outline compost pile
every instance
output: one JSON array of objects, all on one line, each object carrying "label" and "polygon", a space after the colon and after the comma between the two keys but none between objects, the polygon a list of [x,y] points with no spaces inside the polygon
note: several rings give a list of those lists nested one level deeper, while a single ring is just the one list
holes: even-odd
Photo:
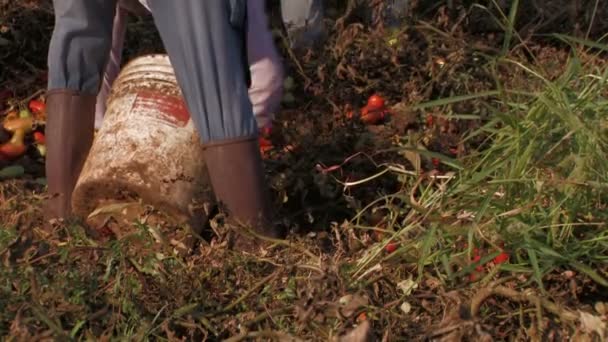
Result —
[{"label": "compost pile", "polygon": [[[53,24],[50,1],[0,1],[0,65],[0,110],[3,129],[0,135],[0,335],[17,340],[83,339],[257,340],[428,341],[500,340],[601,341],[608,337],[608,268],[606,264],[608,162],[607,75],[605,49],[597,34],[607,27],[604,3],[547,1],[544,7],[534,2],[510,2],[415,1],[403,26],[396,30],[361,23],[355,11],[344,17],[344,8],[330,4],[328,41],[320,48],[297,54],[286,47],[282,30],[276,24],[276,38],[286,62],[285,96],[273,130],[261,145],[277,212],[291,232],[287,240],[267,240],[264,249],[246,253],[229,248],[230,227],[224,227],[219,213],[186,253],[163,234],[173,228],[145,213],[120,229],[124,234],[100,237],[83,225],[65,225],[48,232],[41,228],[44,187],[45,56]],[[140,54],[163,51],[151,18],[131,18],[124,61]],[[561,33],[536,37],[534,33]],[[275,2],[269,2],[276,19]]]}]

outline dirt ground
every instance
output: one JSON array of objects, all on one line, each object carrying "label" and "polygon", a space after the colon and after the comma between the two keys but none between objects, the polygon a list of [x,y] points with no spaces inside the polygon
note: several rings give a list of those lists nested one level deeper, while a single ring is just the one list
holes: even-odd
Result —
[{"label": "dirt ground", "polygon": [[[132,224],[114,222],[105,235],[79,225],[63,225],[50,232],[41,229],[44,188],[44,160],[33,145],[19,161],[0,161],[0,166],[23,165],[27,174],[0,182],[0,335],[8,341],[94,340],[214,340],[467,341],[605,341],[608,306],[605,255],[594,258],[593,269],[581,258],[581,269],[554,262],[547,271],[525,266],[515,242],[505,241],[513,249],[506,266],[492,252],[495,246],[482,240],[470,255],[468,244],[484,234],[459,214],[420,211],[434,182],[445,180],[489,142],[484,134],[463,139],[493,118],[489,103],[498,101],[494,95],[475,97],[443,107],[416,107],[421,103],[456,96],[491,92],[498,82],[512,89],[539,90],[546,85],[518,69],[489,62],[498,56],[543,69],[548,80],[558,79],[567,69],[570,47],[546,33],[565,33],[596,40],[605,31],[607,4],[591,1],[523,1],[517,17],[517,39],[504,49],[505,28],[492,2],[446,1],[414,1],[408,18],[402,29],[394,32],[360,23],[359,11],[343,18],[345,3],[330,2],[328,42],[300,56],[286,48],[275,1],[268,5],[290,81],[271,139],[274,147],[265,153],[265,165],[276,209],[291,234],[287,240],[267,240],[266,247],[252,254],[232,250],[227,242],[234,231],[222,226],[219,214],[189,249],[182,245],[193,238],[188,228],[169,225],[150,207]],[[6,114],[11,103],[24,103],[45,91],[46,53],[53,22],[51,1],[0,1],[0,113]],[[125,61],[143,54],[164,52],[151,18],[131,17],[126,44]],[[372,94],[381,94],[390,108],[389,121],[368,126],[346,115],[363,107]],[[605,67],[603,55],[588,53],[582,58],[600,69]],[[399,152],[406,142],[416,141],[425,153]],[[598,224],[597,240],[604,237],[606,217],[594,217]],[[498,1],[505,17],[509,16],[508,1]],[[387,165],[395,171],[376,176]],[[400,225],[408,219],[419,224]],[[543,271],[541,283],[535,275]]]}]

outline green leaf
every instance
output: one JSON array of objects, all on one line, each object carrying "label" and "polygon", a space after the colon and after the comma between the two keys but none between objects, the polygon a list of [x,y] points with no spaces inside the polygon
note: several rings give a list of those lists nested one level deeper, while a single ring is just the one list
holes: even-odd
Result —
[{"label": "green leaf", "polygon": [[412,107],[415,110],[419,110],[427,108],[446,105],[465,101],[485,97],[496,96],[500,94],[500,92],[496,90],[482,92],[475,94],[457,96],[430,101],[416,105]]},{"label": "green leaf", "polygon": [[70,333],[70,337],[73,339],[75,338],[80,330],[84,325],[86,322],[86,320],[79,320],[75,325],[73,328]]},{"label": "green leaf", "polygon": [[534,271],[534,278],[537,283],[543,292],[544,292],[544,287],[542,279],[542,272],[541,272],[537,257],[536,251],[532,249],[527,249],[527,251],[530,261],[530,263]]},{"label": "green leaf", "polygon": [[608,287],[608,280],[607,280],[589,266],[576,261],[572,261],[571,260],[570,265],[575,268],[580,272],[584,273],[596,282],[601,285],[605,287]]},{"label": "green leaf", "polygon": [[23,166],[17,165],[12,165],[14,166],[9,166],[4,168],[0,170],[0,180],[5,180],[20,177],[24,175],[25,174],[25,170]]}]

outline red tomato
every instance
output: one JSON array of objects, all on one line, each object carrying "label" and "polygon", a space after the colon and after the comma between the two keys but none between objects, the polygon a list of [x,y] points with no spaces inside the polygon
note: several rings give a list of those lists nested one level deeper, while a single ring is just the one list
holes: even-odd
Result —
[{"label": "red tomato", "polygon": [[370,111],[368,107],[366,106],[361,109],[360,114],[361,118],[362,118],[368,115]]},{"label": "red tomato", "polygon": [[41,132],[36,131],[33,135],[35,142],[39,144],[45,144],[45,137],[43,133]]},{"label": "red tomato", "polygon": [[261,153],[263,154],[273,148],[272,142],[269,140],[263,137],[259,137],[259,148]]},{"label": "red tomato", "polygon": [[370,110],[383,110],[385,106],[385,102],[383,98],[380,96],[376,94],[374,94],[368,99],[367,106]]},{"label": "red tomato", "polygon": [[259,143],[261,147],[265,147],[272,146],[272,142],[270,140],[263,137],[259,137]]},{"label": "red tomato", "polygon": [[432,164],[433,164],[435,168],[439,167],[440,163],[440,160],[437,158],[432,158]]},{"label": "red tomato", "polygon": [[427,126],[432,127],[434,124],[434,116],[432,114],[428,114],[426,118],[426,122]]},{"label": "red tomato", "polygon": [[26,146],[22,144],[17,145],[19,144],[5,143],[7,144],[0,145],[0,154],[4,156],[9,159],[15,159],[21,156],[25,153],[26,149]]},{"label": "red tomato", "polygon": [[264,137],[269,137],[272,131],[272,126],[270,125],[269,125],[262,127],[260,130],[260,135]]},{"label": "red tomato", "polygon": [[[472,261],[474,262],[472,263],[478,263],[481,259],[481,255],[475,253]],[[475,267],[475,269],[476,271],[481,272],[483,271],[483,266],[481,265],[479,265]]]},{"label": "red tomato", "polygon": [[502,253],[497,256],[493,259],[494,264],[498,265],[506,262],[509,260],[509,254],[508,254],[503,251]]},{"label": "red tomato", "polygon": [[29,104],[29,109],[33,112],[38,114],[43,113],[44,113],[45,109],[45,105],[46,106],[44,102],[37,100],[31,100]]},{"label": "red tomato", "polygon": [[364,107],[361,112],[361,121],[365,124],[372,125],[377,124],[383,121],[387,115],[387,111],[381,110],[374,110],[367,107]]},{"label": "red tomato", "polygon": [[385,246],[385,249],[387,253],[391,253],[395,251],[398,247],[398,244],[396,243],[390,243]]}]

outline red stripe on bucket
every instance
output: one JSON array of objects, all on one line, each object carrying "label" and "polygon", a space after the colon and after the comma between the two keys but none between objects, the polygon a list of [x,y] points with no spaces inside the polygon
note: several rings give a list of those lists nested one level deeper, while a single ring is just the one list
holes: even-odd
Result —
[{"label": "red stripe on bucket", "polygon": [[137,91],[137,97],[133,105],[133,111],[143,111],[153,113],[159,116],[157,117],[167,123],[181,127],[185,127],[191,117],[182,98],[175,96],[161,94],[151,91]]}]

